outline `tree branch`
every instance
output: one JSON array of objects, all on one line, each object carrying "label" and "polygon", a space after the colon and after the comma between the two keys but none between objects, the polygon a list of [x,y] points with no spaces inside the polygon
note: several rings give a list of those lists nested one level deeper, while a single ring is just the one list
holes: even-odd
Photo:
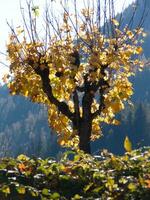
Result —
[{"label": "tree branch", "polygon": [[[92,114],[92,120],[97,117],[97,116],[101,114],[102,110],[105,108],[104,99],[104,91],[100,91],[100,100],[99,109]],[[100,88],[100,90],[101,90],[101,89]]]},{"label": "tree branch", "polygon": [[58,112],[59,111],[66,116],[72,121],[73,121],[74,115],[70,110],[68,106],[65,102],[61,102],[56,98],[55,98],[53,94],[52,89],[50,82],[49,75],[49,70],[50,69],[46,68],[43,70],[40,69],[40,67],[38,67],[34,69],[35,73],[39,75],[41,77],[43,90],[45,94],[46,94],[50,102],[55,105],[58,108]]},{"label": "tree branch", "polygon": [[75,113],[74,111],[75,117],[74,121],[75,119],[74,123],[76,129],[77,128],[78,130],[79,126],[80,116],[79,103],[79,99],[76,89],[73,93],[73,97],[74,107]]},{"label": "tree branch", "polygon": [[103,76],[103,78],[100,78],[100,79],[97,84],[95,84],[97,83],[93,84],[92,88],[93,86],[92,90],[95,92],[99,89],[100,100],[99,103],[99,109],[92,114],[92,120],[97,117],[97,116],[101,114],[102,110],[105,108],[104,99],[104,94],[106,89],[110,87],[108,81],[106,80],[104,80],[104,78],[106,74],[105,69],[109,66],[107,65],[103,65],[101,69],[101,72],[100,72]]}]

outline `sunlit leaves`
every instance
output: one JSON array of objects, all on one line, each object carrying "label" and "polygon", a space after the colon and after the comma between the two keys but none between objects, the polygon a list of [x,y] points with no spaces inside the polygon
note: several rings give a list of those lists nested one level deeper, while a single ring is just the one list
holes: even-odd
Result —
[{"label": "sunlit leaves", "polygon": [[17,26],[17,31],[16,29],[17,35],[19,35],[24,32],[24,29],[23,28],[19,26],[18,28]]},{"label": "sunlit leaves", "polygon": [[[26,199],[58,199],[63,198],[64,200],[73,199],[93,199],[100,198],[107,199],[109,198],[114,199],[114,194],[116,198],[129,199],[142,199],[144,200],[149,199],[150,171],[150,167],[149,163],[150,159],[150,148],[144,148],[129,152],[122,156],[116,156],[104,150],[98,155],[94,157],[77,150],[79,152],[69,151],[64,153],[58,161],[49,158],[45,159],[37,158],[32,159],[28,157],[28,159],[24,158],[27,156],[22,155],[16,159],[10,158],[4,158],[0,160],[0,195],[1,199],[9,199],[13,198],[17,199],[21,198]],[[26,164],[26,168],[30,168],[34,169],[31,173],[26,174],[18,169],[18,166],[21,162]]]},{"label": "sunlit leaves", "polygon": [[[142,52],[142,48],[140,42],[145,35],[142,28],[129,30],[128,25],[121,29],[119,22],[114,18],[110,20],[113,30],[111,35],[101,32],[97,23],[93,20],[94,13],[93,9],[87,7],[83,9],[79,15],[80,17],[75,24],[72,20],[73,14],[69,14],[67,10],[62,13],[63,19],[58,23],[56,28],[54,23],[52,27],[51,21],[46,21],[46,38],[44,39],[37,29],[38,25],[34,23],[39,14],[39,7],[34,5],[31,9],[31,17],[30,21],[32,26],[23,30],[19,25],[15,30],[13,27],[7,45],[8,59],[10,63],[10,72],[12,76],[12,80],[8,85],[12,95],[16,95],[20,94],[31,99],[32,101],[45,104],[48,108],[48,120],[51,127],[59,136],[58,140],[60,144],[68,146],[78,145],[77,136],[79,136],[79,130],[74,129],[73,119],[62,113],[58,107],[58,102],[64,102],[71,113],[75,117],[75,103],[73,99],[74,91],[78,94],[79,99],[78,108],[79,112],[78,119],[84,117],[82,100],[86,91],[92,96],[92,102],[89,109],[94,119],[92,119],[91,136],[91,140],[95,140],[101,136],[101,122],[118,125],[120,123],[114,118],[117,113],[124,109],[125,102],[128,101],[133,93],[132,85],[129,78],[136,73],[137,69],[142,69],[142,62],[138,57]],[[47,85],[50,85],[53,98],[57,100],[57,105],[49,98],[44,89],[41,77],[45,70],[49,73],[47,78],[48,80]],[[8,78],[5,75],[4,80]]]},{"label": "sunlit leaves", "polygon": [[119,26],[119,22],[115,19],[112,19],[112,21],[115,26]]},{"label": "sunlit leaves", "polygon": [[21,194],[25,194],[26,190],[25,191],[25,186],[19,186],[16,188],[18,193]]},{"label": "sunlit leaves", "polygon": [[31,8],[33,9],[32,10],[35,16],[38,17],[39,15],[39,6],[35,6]]},{"label": "sunlit leaves", "polygon": [[135,53],[137,54],[141,54],[143,50],[142,47],[141,48],[140,46],[136,48]]},{"label": "sunlit leaves", "polygon": [[146,185],[147,183],[147,188],[150,188],[150,180],[148,179],[146,180],[145,181]]},{"label": "sunlit leaves", "polygon": [[128,137],[126,136],[125,140],[124,141],[124,147],[127,152],[131,152],[132,150],[132,144]]},{"label": "sunlit leaves", "polygon": [[94,141],[97,139],[99,139],[102,135],[102,131],[100,125],[99,127],[100,122],[101,122],[99,118],[97,118],[93,120],[92,127],[92,133],[91,140]]},{"label": "sunlit leaves", "polygon": [[26,167],[23,163],[21,163],[18,165],[18,169],[22,172],[25,171]]},{"label": "sunlit leaves", "polygon": [[6,197],[9,193],[10,195],[10,190],[9,186],[5,185],[1,188],[1,191],[6,194]]},{"label": "sunlit leaves", "polygon": [[28,161],[29,159],[30,158],[23,154],[20,154],[17,158],[18,161]]},{"label": "sunlit leaves", "polygon": [[128,189],[132,192],[136,191],[137,187],[136,184],[132,183],[131,182],[128,186]]}]

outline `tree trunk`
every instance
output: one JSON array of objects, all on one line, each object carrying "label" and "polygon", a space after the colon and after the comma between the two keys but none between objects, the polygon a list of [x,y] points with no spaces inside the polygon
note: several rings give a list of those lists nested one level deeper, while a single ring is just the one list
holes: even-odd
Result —
[{"label": "tree trunk", "polygon": [[80,150],[82,150],[86,153],[92,154],[91,153],[90,140],[92,125],[93,124],[89,121],[91,120],[84,120],[84,121],[82,120],[79,127],[79,146]]},{"label": "tree trunk", "polygon": [[81,120],[80,118],[79,128],[78,126],[79,143],[79,148],[85,152],[86,153],[87,153],[91,154],[90,141],[91,134],[92,130],[92,122],[91,111],[91,107],[93,99],[93,95],[90,92],[86,91],[83,97],[82,102],[82,110],[83,112]]}]

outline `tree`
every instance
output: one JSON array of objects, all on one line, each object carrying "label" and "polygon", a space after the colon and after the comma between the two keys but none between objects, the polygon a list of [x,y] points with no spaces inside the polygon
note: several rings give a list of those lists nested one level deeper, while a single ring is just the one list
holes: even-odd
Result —
[{"label": "tree", "polygon": [[[136,73],[136,69],[140,69],[144,66],[137,56],[143,51],[138,41],[142,42],[142,36],[146,36],[141,27],[141,20],[138,27],[132,30],[127,24],[124,28],[120,27],[122,18],[117,21],[115,18],[114,0],[104,0],[103,9],[100,0],[87,3],[81,11],[77,11],[78,4],[76,0],[73,1],[74,9],[70,12],[65,3],[59,2],[62,8],[63,20],[59,19],[54,16],[54,0],[50,4],[50,10],[46,9],[45,11],[44,28],[38,24],[39,20],[39,8],[32,3],[34,2],[27,3],[29,18],[28,22],[22,8],[23,27],[14,28],[10,26],[11,32],[7,46],[8,56],[10,63],[10,71],[12,78],[9,87],[12,94],[20,94],[30,98],[31,101],[45,104],[48,108],[48,118],[50,126],[56,131],[59,136],[59,143],[62,145],[77,146],[79,141],[79,148],[85,152],[90,154],[90,140],[95,140],[101,136],[101,123],[116,124],[120,123],[115,119],[115,115],[123,109],[125,104],[133,93],[132,84],[128,78]],[[42,27],[42,33],[40,38],[39,27]]]}]

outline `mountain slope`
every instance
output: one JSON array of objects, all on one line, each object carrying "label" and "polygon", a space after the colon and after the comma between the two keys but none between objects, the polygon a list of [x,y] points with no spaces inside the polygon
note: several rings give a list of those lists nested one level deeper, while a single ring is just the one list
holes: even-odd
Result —
[{"label": "mountain slope", "polygon": [[58,147],[56,141],[56,137],[52,133],[48,126],[46,109],[42,105],[34,104],[29,101],[23,97],[15,96],[10,96],[6,87],[2,87],[0,90],[1,97],[0,98],[0,111],[1,109],[0,116],[0,156],[15,156],[21,153],[28,154],[26,155],[47,156],[54,155],[58,151]]}]

